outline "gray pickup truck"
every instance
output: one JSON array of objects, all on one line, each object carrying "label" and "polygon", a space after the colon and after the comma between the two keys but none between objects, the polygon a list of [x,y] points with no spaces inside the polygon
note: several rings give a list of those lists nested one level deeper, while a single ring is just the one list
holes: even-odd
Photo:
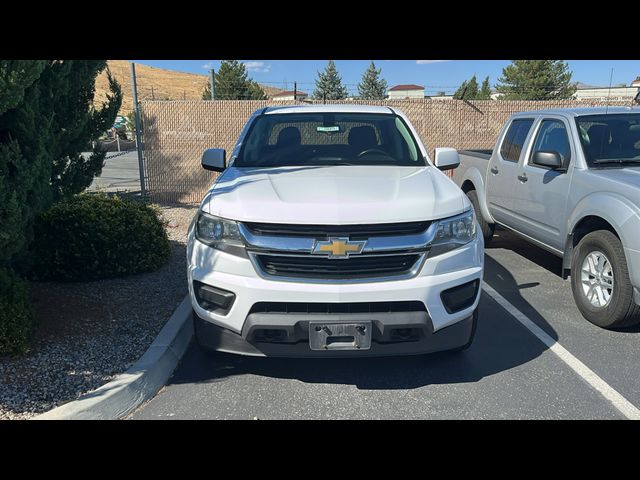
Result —
[{"label": "gray pickup truck", "polygon": [[603,328],[620,328],[640,323],[640,108],[611,107],[544,110],[518,113],[512,116],[500,131],[494,150],[459,151],[460,165],[454,172],[453,179],[468,196],[475,209],[486,243],[490,241],[496,225],[507,228],[525,239],[563,258],[563,278],[570,276],[574,299],[582,315],[589,321]]}]

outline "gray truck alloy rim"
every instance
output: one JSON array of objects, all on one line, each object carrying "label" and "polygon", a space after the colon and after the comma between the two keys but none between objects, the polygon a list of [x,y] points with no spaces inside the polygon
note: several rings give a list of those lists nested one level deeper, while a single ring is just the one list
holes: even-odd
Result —
[{"label": "gray truck alloy rim", "polygon": [[601,251],[593,251],[586,256],[583,262],[581,270],[581,281],[584,295],[594,307],[604,308],[609,304],[613,292],[614,284],[614,278],[612,266],[608,258]]}]

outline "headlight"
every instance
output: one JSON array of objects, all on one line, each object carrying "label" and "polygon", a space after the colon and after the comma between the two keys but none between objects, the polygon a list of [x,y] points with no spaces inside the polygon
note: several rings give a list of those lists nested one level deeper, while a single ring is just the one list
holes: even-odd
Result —
[{"label": "headlight", "polygon": [[203,212],[199,212],[195,228],[195,235],[198,240],[214,248],[227,251],[238,254],[238,250],[244,250],[244,242],[239,230],[237,222],[224,219],[207,214]]},{"label": "headlight", "polygon": [[470,209],[462,214],[441,220],[437,222],[435,235],[431,245],[431,256],[437,255],[452,250],[468,243],[474,239],[476,235],[476,224],[474,210]]}]

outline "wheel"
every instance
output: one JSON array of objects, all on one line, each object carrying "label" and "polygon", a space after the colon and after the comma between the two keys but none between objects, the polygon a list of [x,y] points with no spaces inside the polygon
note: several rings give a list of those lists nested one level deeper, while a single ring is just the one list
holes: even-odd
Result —
[{"label": "wheel", "polygon": [[490,223],[486,222],[481,212],[478,198],[476,190],[470,190],[467,195],[474,209],[476,218],[480,226],[482,234],[484,238],[485,246],[491,241],[495,230],[495,224]]},{"label": "wheel", "polygon": [[450,353],[458,353],[467,350],[472,344],[474,339],[478,321],[478,317],[479,307],[476,308],[473,313],[472,323],[472,327],[470,335],[468,342],[461,346],[451,349],[446,352]]},{"label": "wheel", "polygon": [[630,281],[626,260],[622,244],[616,235],[606,230],[599,230],[588,234],[581,240],[574,251],[571,266],[571,284],[574,299],[578,308],[583,316],[592,323],[603,328],[619,328],[631,326],[640,322],[640,308],[633,302],[633,288]]}]

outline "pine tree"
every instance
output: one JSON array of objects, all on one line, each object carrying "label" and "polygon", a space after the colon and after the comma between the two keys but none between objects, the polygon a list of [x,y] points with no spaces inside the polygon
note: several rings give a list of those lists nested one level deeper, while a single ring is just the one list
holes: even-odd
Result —
[{"label": "pine tree", "polygon": [[[25,95],[35,95],[38,89],[31,88],[46,66],[46,61],[22,61],[0,60],[0,223],[1,227],[0,240],[0,270],[11,265],[14,256],[27,248],[28,233],[34,218],[46,205],[50,172],[38,158],[46,153],[43,145],[31,151],[31,159],[22,149],[19,141],[16,137],[16,127],[9,124],[7,112],[18,111],[20,106],[24,103]],[[18,121],[27,123],[26,127],[35,128],[33,116],[26,112],[21,115],[12,116]]]},{"label": "pine tree", "polygon": [[465,96],[468,89],[468,82],[469,81],[465,80],[456,91],[453,96],[454,99],[458,100],[463,99],[463,96]]},{"label": "pine tree", "polygon": [[491,90],[489,80],[489,76],[487,76],[482,83],[480,90],[476,99],[479,100],[491,100]]},{"label": "pine tree", "polygon": [[98,74],[106,68],[106,60],[57,60],[52,61],[29,61],[30,65],[14,61],[0,61],[0,97],[3,101],[0,111],[0,222],[2,229],[0,236],[0,266],[11,266],[18,255],[24,252],[31,239],[33,219],[52,203],[84,190],[101,171],[106,153],[95,150],[87,159],[80,154],[90,149],[90,144],[112,126],[122,101],[121,89],[109,74],[110,94],[100,109],[93,106],[95,80]]},{"label": "pine tree", "polygon": [[568,99],[572,97],[576,90],[576,85],[571,83],[572,73],[565,61],[557,60],[515,60],[502,70],[502,77],[498,79],[497,91],[502,94],[500,98],[507,100],[547,100]]},{"label": "pine tree", "polygon": [[346,88],[343,84],[334,62],[330,59],[324,71],[325,72],[318,72],[318,77],[316,80],[316,86],[313,95],[314,99],[339,100],[346,98],[348,93]]},{"label": "pine tree", "polygon": [[464,81],[458,89],[454,94],[453,98],[456,99],[473,100],[477,99],[479,93],[478,88],[478,83],[475,74],[470,80]]},{"label": "pine tree", "polygon": [[370,100],[381,100],[386,98],[387,83],[381,76],[381,69],[376,69],[374,62],[371,61],[370,65],[364,73],[361,81],[358,85],[359,98]]},{"label": "pine tree", "polygon": [[[223,60],[218,71],[214,74],[215,90],[215,100],[236,100],[240,99],[263,100],[267,98],[264,91],[259,84],[248,77],[246,67],[243,63],[236,60]],[[202,100],[211,100],[211,92],[209,83],[207,83],[203,91]]]}]

